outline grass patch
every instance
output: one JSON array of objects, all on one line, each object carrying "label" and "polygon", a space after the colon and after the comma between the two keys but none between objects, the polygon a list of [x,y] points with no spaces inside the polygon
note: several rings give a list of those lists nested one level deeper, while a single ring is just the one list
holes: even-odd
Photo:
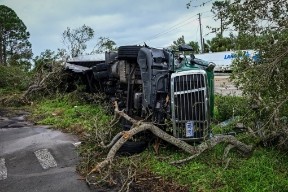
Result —
[{"label": "grass patch", "polygon": [[222,165],[221,159],[224,148],[222,145],[218,145],[210,151],[205,152],[197,158],[179,166],[170,165],[166,162],[187,157],[187,154],[178,150],[164,149],[160,155],[171,156],[170,160],[160,161],[152,152],[147,151],[142,155],[146,156],[146,161],[141,165],[147,168],[148,167],[152,172],[165,178],[171,178],[181,185],[189,186],[190,191],[270,191],[288,191],[288,175],[287,177],[288,159],[287,154],[271,149],[257,148],[253,153],[252,157],[246,158],[235,152],[231,152],[229,155],[232,159],[227,169],[224,170],[225,165]]},{"label": "grass patch", "polygon": [[[155,190],[162,191],[265,191],[288,191],[288,158],[287,154],[275,149],[267,148],[256,148],[251,156],[247,157],[232,150],[228,156],[231,160],[228,168],[224,170],[225,165],[222,165],[222,156],[225,146],[223,145],[218,145],[214,148],[203,153],[198,157],[186,163],[174,166],[168,164],[168,162],[185,158],[190,155],[169,144],[162,144],[159,151],[159,155],[156,155],[152,146],[141,154],[128,157],[122,156],[117,156],[113,163],[113,171],[115,180],[120,183],[124,178],[127,173],[127,168],[136,171],[135,183],[130,187],[135,190],[144,189],[147,191]],[[108,150],[99,147],[99,140],[97,131],[102,130],[110,131],[110,137],[105,138],[109,141],[113,135],[120,130],[117,127],[112,130],[108,130],[110,121],[112,117],[106,113],[101,106],[75,99],[68,95],[66,95],[35,102],[31,108],[32,112],[30,119],[39,124],[48,124],[63,131],[77,134],[82,139],[82,144],[78,147],[78,151],[81,156],[83,161],[77,166],[77,170],[80,174],[85,175],[99,162],[106,157]],[[227,101],[222,95],[216,106],[216,110],[221,114],[225,111],[221,107],[220,103],[226,101],[231,103],[224,106],[228,109],[235,100],[233,97],[228,97]],[[229,131],[229,127],[223,128],[215,127],[213,133]],[[249,140],[249,136],[244,133],[238,136],[249,143],[254,142]],[[217,121],[225,117],[225,114],[216,116]],[[242,115],[241,109],[238,115]],[[237,97],[241,102],[244,102]]]},{"label": "grass patch", "polygon": [[229,119],[236,116],[245,116],[249,110],[250,109],[249,107],[247,98],[233,95],[229,95],[225,96],[217,94],[215,96],[214,115],[213,119],[214,123],[218,123]]},{"label": "grass patch", "polygon": [[258,148],[253,153],[252,157],[246,160],[243,160],[233,166],[238,166],[233,169],[229,169],[224,172],[221,180],[225,182],[229,190],[243,191],[288,191],[288,183],[287,170],[288,166],[287,162],[287,155],[280,152],[272,149],[268,149]]},{"label": "grass patch", "polygon": [[[57,97],[47,100],[40,101],[34,104],[33,111],[29,118],[38,124],[52,125],[54,128],[61,129],[62,131],[74,133],[79,129],[82,129],[89,132],[94,130],[97,125],[101,127],[105,124],[109,123],[112,117],[106,114],[100,106],[95,105],[91,103],[87,103],[77,100],[76,101],[72,99],[67,96]],[[97,123],[95,121],[97,116]]]}]

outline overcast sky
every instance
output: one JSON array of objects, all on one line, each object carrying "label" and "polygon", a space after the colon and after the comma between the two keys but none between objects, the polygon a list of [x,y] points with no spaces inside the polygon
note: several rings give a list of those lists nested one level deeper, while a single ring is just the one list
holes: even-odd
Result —
[{"label": "overcast sky", "polygon": [[[87,52],[91,51],[96,44],[99,36],[107,37],[116,42],[117,46],[125,45],[140,44],[144,42],[148,45],[154,47],[165,47],[170,45],[183,34],[186,42],[193,41],[200,41],[200,33],[199,28],[198,13],[202,13],[203,35],[204,39],[211,39],[214,35],[205,36],[208,32],[207,25],[214,26],[220,25],[213,20],[211,11],[212,3],[208,3],[203,7],[186,9],[186,5],[190,0],[104,0],[83,0],[79,1],[73,0],[0,0],[0,4],[8,6],[15,11],[18,16],[24,23],[30,33],[30,41],[32,45],[34,56],[36,56],[47,49],[57,52],[57,48],[65,48],[61,41],[62,34],[67,27],[74,29],[80,27],[84,24],[91,27],[95,32],[95,38],[89,42]],[[198,5],[208,0],[194,0],[191,5]]]}]

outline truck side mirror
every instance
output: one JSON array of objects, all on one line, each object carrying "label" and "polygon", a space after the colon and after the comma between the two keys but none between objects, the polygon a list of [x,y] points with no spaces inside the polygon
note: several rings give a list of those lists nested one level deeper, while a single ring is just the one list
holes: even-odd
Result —
[{"label": "truck side mirror", "polygon": [[215,68],[216,64],[212,62],[211,61],[206,69],[208,72],[214,71],[212,70]]}]

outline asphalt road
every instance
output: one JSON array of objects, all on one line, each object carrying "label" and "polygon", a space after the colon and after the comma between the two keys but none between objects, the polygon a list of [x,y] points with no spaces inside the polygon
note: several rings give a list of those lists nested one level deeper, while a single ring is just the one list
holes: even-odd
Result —
[{"label": "asphalt road", "polygon": [[76,180],[82,177],[76,173],[76,165],[79,161],[79,158],[73,144],[78,142],[77,137],[57,131],[49,129],[43,126],[34,126],[30,123],[24,120],[25,112],[20,112],[17,116],[6,118],[7,112],[0,109],[0,191],[7,192],[57,192],[80,192],[91,191],[84,181]]}]

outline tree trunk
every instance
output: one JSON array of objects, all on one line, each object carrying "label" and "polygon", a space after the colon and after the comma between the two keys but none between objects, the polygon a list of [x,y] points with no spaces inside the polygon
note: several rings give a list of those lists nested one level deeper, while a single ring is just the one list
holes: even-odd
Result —
[{"label": "tree trunk", "polygon": [[[0,35],[0,64],[3,65],[4,65],[3,60],[3,41],[2,32]],[[0,33],[2,31],[0,27]]]}]

